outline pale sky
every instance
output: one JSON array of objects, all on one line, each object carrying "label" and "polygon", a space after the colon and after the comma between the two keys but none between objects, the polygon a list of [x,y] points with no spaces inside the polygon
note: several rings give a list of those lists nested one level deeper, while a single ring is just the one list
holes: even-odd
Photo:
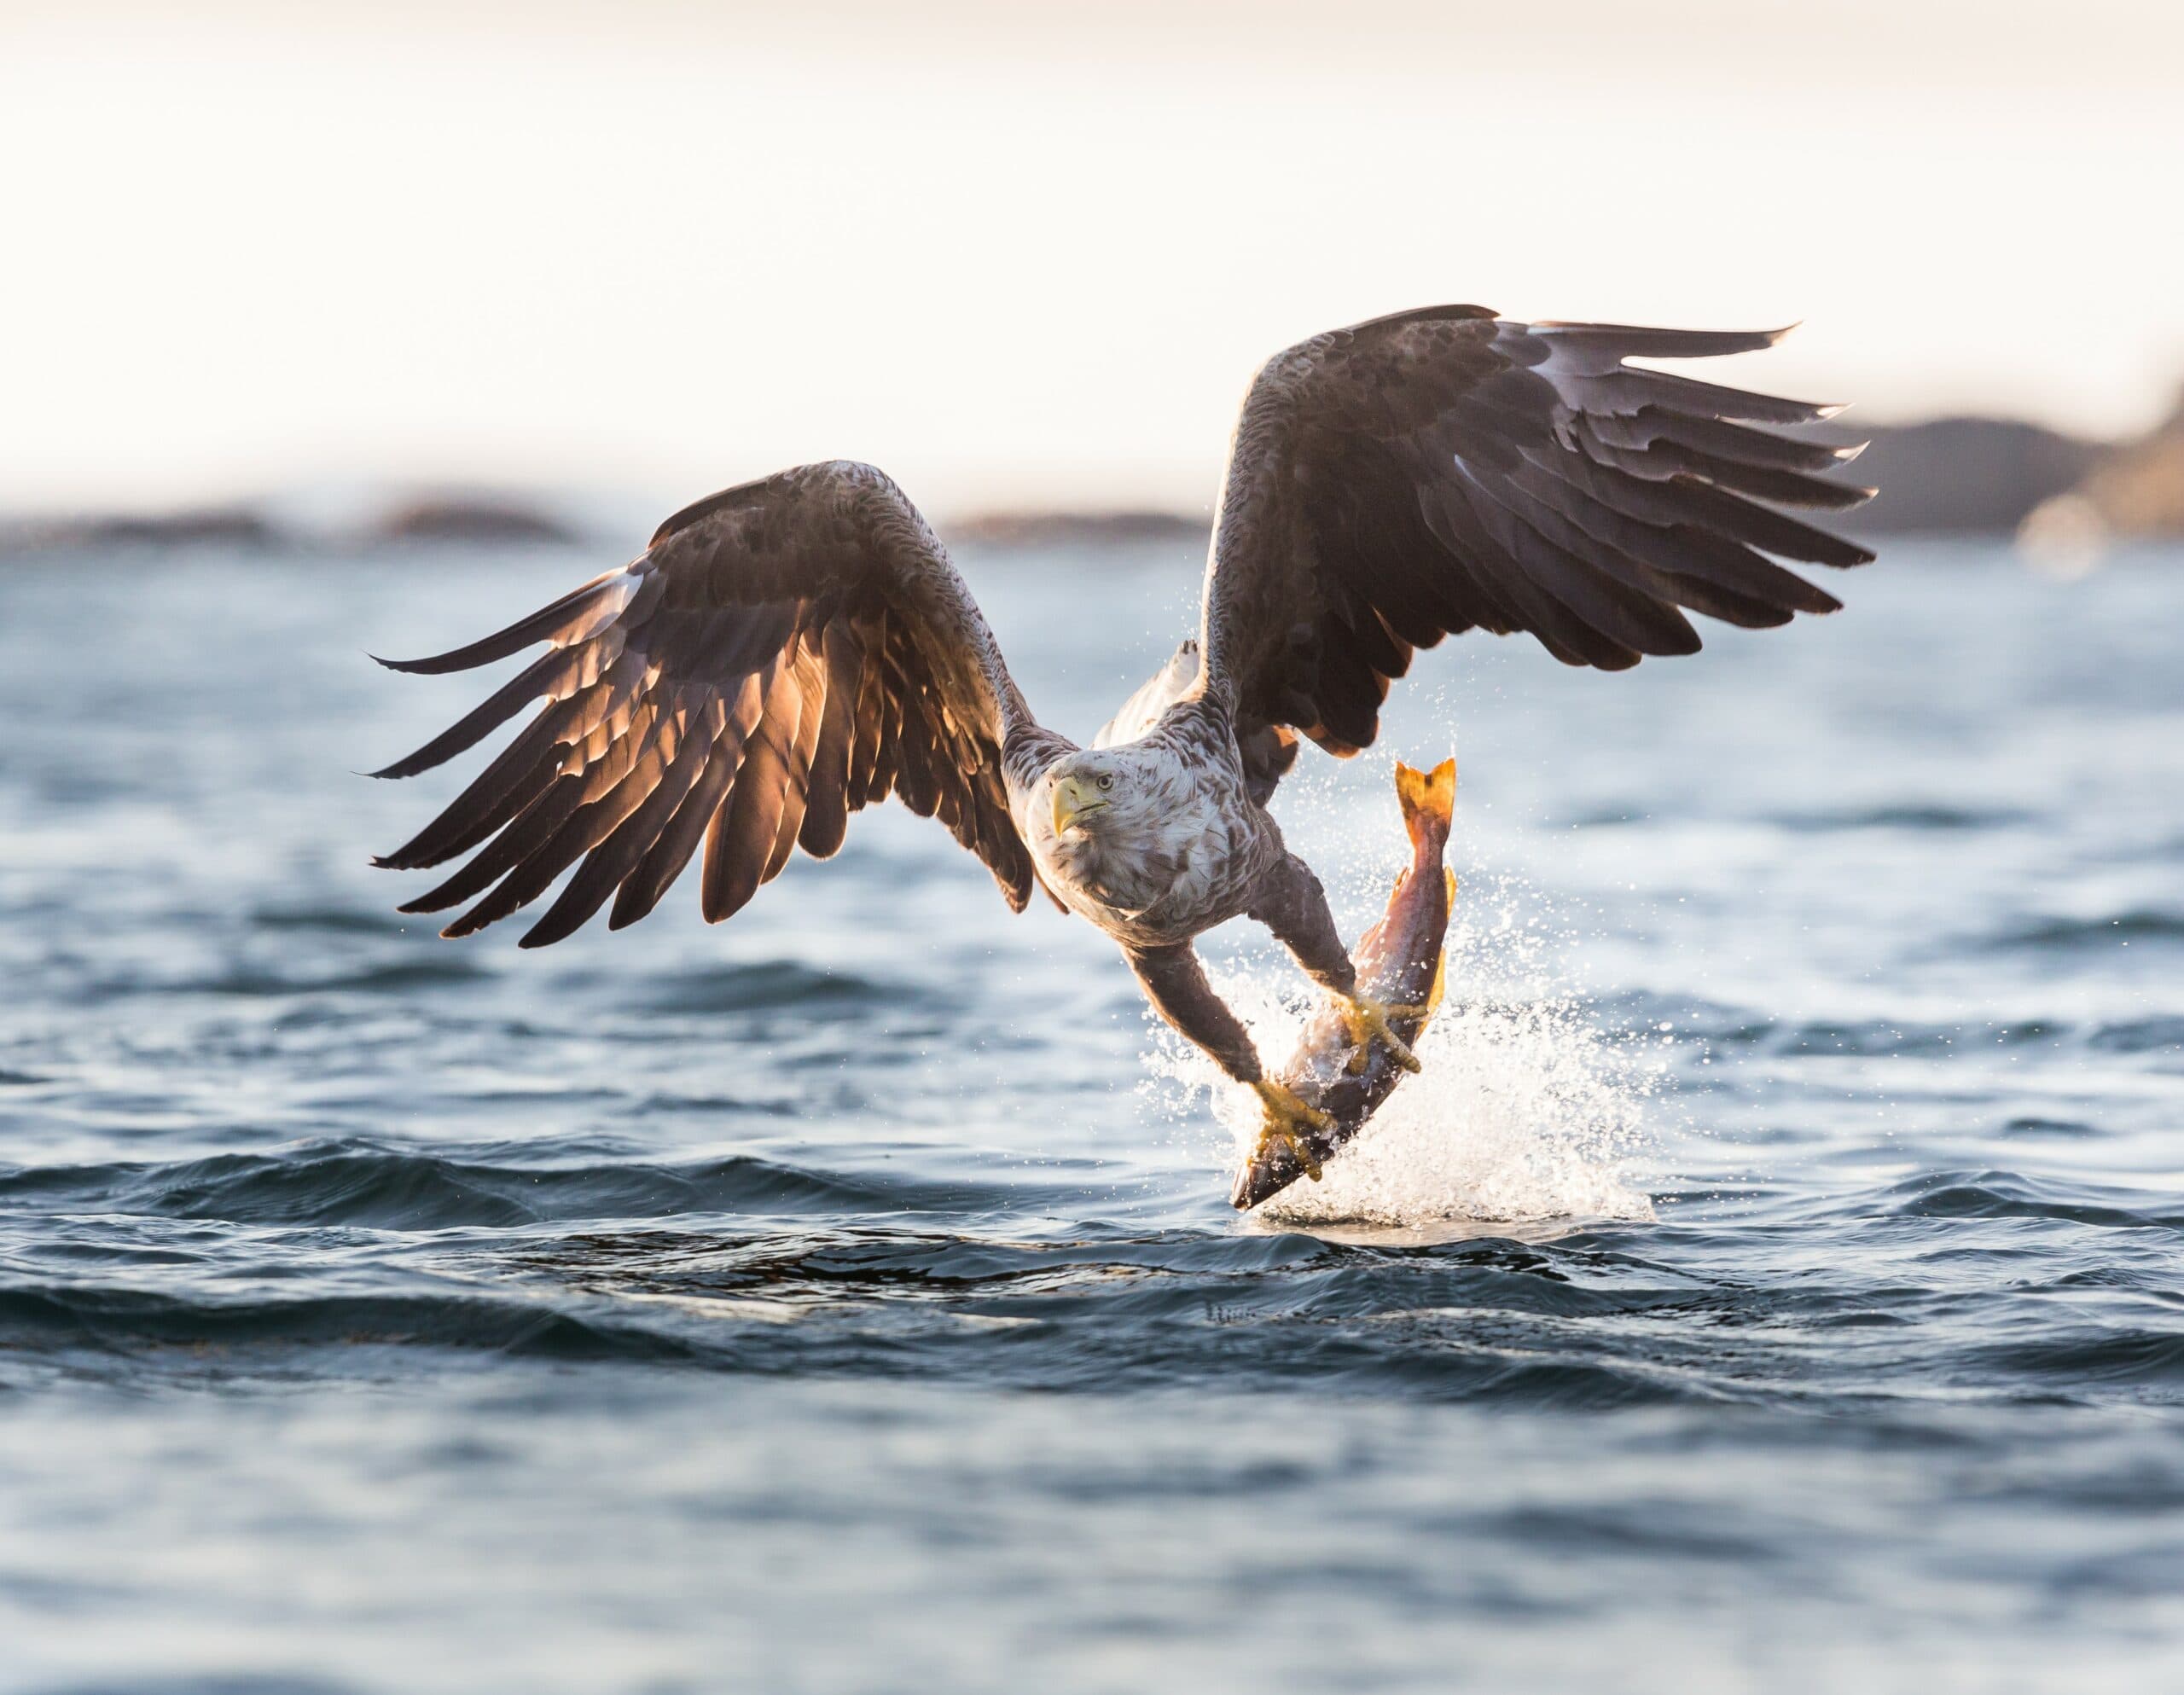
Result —
[{"label": "pale sky", "polygon": [[0,508],[192,501],[340,477],[638,491],[671,502],[793,461],[844,455],[881,463],[935,512],[1025,502],[1207,507],[1240,388],[1267,353],[1322,328],[1427,301],[1477,300],[1510,316],[1806,328],[1740,375],[1885,418],[1978,407],[2106,433],[2140,427],[2168,408],[2184,372],[2184,5],[2102,0],[2069,3],[1583,0],[1511,9],[1380,0],[1341,3],[834,6],[526,3],[0,3],[0,226],[8,232]]}]

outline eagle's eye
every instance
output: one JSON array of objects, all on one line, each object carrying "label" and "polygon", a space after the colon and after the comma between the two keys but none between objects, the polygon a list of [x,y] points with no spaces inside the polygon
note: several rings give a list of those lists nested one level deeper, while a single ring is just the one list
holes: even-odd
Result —
[{"label": "eagle's eye", "polygon": [[1114,776],[1111,774],[1101,774],[1097,778],[1097,787],[1102,792],[1111,791],[1114,785]]}]

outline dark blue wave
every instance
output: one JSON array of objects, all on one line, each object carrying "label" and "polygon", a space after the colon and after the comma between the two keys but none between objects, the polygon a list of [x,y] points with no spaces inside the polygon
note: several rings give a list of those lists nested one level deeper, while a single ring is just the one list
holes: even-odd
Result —
[{"label": "dark blue wave", "polygon": [[178,984],[160,986],[155,992],[181,996],[199,994],[253,997],[275,997],[340,994],[397,995],[442,985],[476,983],[491,977],[492,972],[472,955],[450,950],[361,965],[345,970],[294,975],[255,965],[239,965],[219,974]]},{"label": "dark blue wave", "polygon": [[[1859,1418],[1938,1382],[2004,1404],[2172,1395],[2184,1390],[2171,1269],[2178,1210],[2130,1196],[1993,1170],[1931,1172],[1881,1190],[1863,1210],[1895,1279],[1834,1270],[1809,1252],[1806,1227],[1728,1223],[1614,1228],[1540,1243],[1490,1237],[1423,1246],[1339,1244],[1296,1233],[1113,1229],[1008,1240],[887,1221],[845,1225],[840,1179],[808,1224],[661,1220],[707,1181],[712,1203],[752,1193],[745,1162],[674,1167],[677,1187],[623,1200],[659,1207],[543,1234],[530,1226],[545,1210],[479,1204],[509,1172],[463,1162],[464,1193],[429,1196],[431,1216],[469,1221],[460,1237],[343,1237],[294,1229],[223,1239],[200,1223],[208,1188],[253,1181],[247,1165],[200,1161],[194,1190],[139,1172],[169,1212],[54,1214],[34,1250],[0,1253],[0,1359],[58,1359],[85,1371],[355,1375],[357,1351],[389,1349],[667,1366],[771,1376],[911,1379],[1054,1391],[1304,1390],[1574,1412],[1734,1405]],[[2098,1235],[2072,1255],[2098,1261],[2066,1289],[2023,1287],[2024,1227]],[[115,1175],[13,1173],[0,1210],[71,1198],[72,1180],[111,1201]],[[659,1167],[561,1173],[581,1191],[572,1210],[598,1204],[601,1185],[657,1181]],[[204,1254],[146,1252],[174,1231]],[[262,1219],[289,1218],[279,1194],[257,1197]],[[1772,1258],[1786,1268],[1763,1280],[1748,1274]],[[1716,1260],[1742,1274],[1711,1278],[1700,1268]],[[2109,1316],[2084,1315],[2097,1292]]]},{"label": "dark blue wave", "polygon": [[0,1287],[0,1338],[18,1349],[31,1344],[125,1350],[146,1346],[415,1347],[476,1349],[563,1360],[682,1361],[694,1357],[694,1350],[671,1336],[572,1315],[538,1303],[490,1296],[305,1295],[224,1301],[111,1287],[77,1286]]},{"label": "dark blue wave", "polygon": [[686,1214],[944,1208],[967,1199],[964,1187],[909,1177],[866,1177],[811,1171],[746,1155],[678,1164],[632,1161],[577,1164],[508,1164],[422,1149],[343,1140],[306,1144],[272,1152],[224,1154],[186,1162],[0,1169],[0,1210],[133,1214],[247,1223],[359,1227],[401,1231],[505,1228],[556,1221],[654,1218]]},{"label": "dark blue wave", "polygon": [[1984,832],[2026,822],[2034,816],[2016,809],[1955,805],[1921,800],[1776,814],[1771,821],[1782,828],[1801,833],[1825,833],[1869,830],[1890,830],[1935,833]]},{"label": "dark blue wave", "polygon": [[2164,943],[2184,940],[2184,914],[2164,908],[2135,908],[2112,914],[2088,919],[2059,915],[2040,918],[2005,929],[1988,940],[1989,949],[2067,952],[2110,949],[2132,943]]},{"label": "dark blue wave", "polygon": [[2094,1030],[2088,1044],[2097,1050],[2125,1054],[2157,1053],[2184,1054],[2184,1018],[2170,1016],[2107,1024]]},{"label": "dark blue wave", "polygon": [[795,961],[781,960],[744,964],[726,964],[656,978],[643,985],[639,997],[642,1005],[659,1012],[694,1014],[832,1007],[848,1013],[900,994],[882,983],[853,974],[818,969]]},{"label": "dark blue wave", "polygon": [[1902,1217],[2019,1219],[2045,1221],[2117,1229],[2184,1228],[2184,1206],[2135,1206],[2123,1204],[2123,1193],[2077,1181],[2066,1186],[2000,1170],[1926,1174],[1897,1185],[1890,1192],[1891,1210]]}]

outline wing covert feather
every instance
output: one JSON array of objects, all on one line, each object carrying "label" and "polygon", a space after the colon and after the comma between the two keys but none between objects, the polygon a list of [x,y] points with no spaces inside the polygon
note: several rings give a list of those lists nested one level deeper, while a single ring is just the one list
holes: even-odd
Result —
[{"label": "wing covert feather", "polygon": [[613,898],[612,928],[644,916],[704,845],[703,911],[709,920],[728,917],[783,868],[798,845],[821,858],[839,849],[850,815],[901,787],[917,810],[938,811],[1020,911],[1034,885],[1031,862],[1009,814],[1001,758],[1012,731],[1037,734],[983,617],[930,529],[892,482],[869,467],[839,461],[799,467],[711,496],[669,519],[642,555],[477,643],[392,668],[434,674],[490,664],[543,641],[549,648],[449,730],[375,775],[405,776],[440,765],[541,700],[537,714],[436,819],[379,864],[412,869],[473,854],[455,875],[402,909],[432,913],[473,902],[444,932],[467,935],[529,904],[578,868],[523,944],[543,946],[573,932]]},{"label": "wing covert feather", "polygon": [[1753,427],[1810,423],[1838,409],[1740,391],[1626,363],[1634,358],[1699,358],[1763,349],[1783,333],[1690,331],[1600,324],[1514,322],[1472,305],[1399,313],[1314,338],[1269,360],[1247,394],[1234,439],[1201,602],[1206,687],[1226,696],[1242,738],[1270,728],[1297,731],[1342,756],[1374,739],[1380,704],[1416,649],[1465,630],[1530,633],[1564,663],[1614,670],[1700,646],[1687,612],[1759,628],[1837,609],[1838,601],[1775,560],[1845,567],[1868,562],[1872,553],[1777,508],[1846,509],[1873,491],[1824,476],[1857,452]]}]

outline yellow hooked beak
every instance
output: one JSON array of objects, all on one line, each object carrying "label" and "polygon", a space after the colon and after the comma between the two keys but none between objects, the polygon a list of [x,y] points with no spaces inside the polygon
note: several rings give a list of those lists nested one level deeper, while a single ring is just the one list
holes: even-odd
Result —
[{"label": "yellow hooked beak", "polygon": [[1055,783],[1052,798],[1054,827],[1058,837],[1081,822],[1087,815],[1106,808],[1109,803],[1098,794],[1093,785],[1074,776],[1065,776]]}]

